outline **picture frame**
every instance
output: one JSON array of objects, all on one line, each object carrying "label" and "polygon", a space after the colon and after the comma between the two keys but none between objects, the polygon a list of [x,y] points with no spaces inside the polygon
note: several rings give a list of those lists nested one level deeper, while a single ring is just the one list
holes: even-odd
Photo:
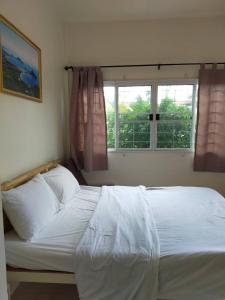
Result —
[{"label": "picture frame", "polygon": [[41,49],[9,21],[0,14],[0,92],[20,97],[26,99],[38,102],[42,102],[42,77],[41,54]]}]

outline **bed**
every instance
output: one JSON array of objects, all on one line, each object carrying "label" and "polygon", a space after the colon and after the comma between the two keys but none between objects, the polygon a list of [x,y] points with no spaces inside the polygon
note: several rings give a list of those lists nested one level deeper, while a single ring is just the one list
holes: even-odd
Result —
[{"label": "bed", "polygon": [[[172,187],[170,188],[149,188],[148,193],[158,232],[160,244],[159,287],[159,293],[158,298],[163,299],[217,299],[225,298],[225,285],[221,279],[225,277],[225,203],[224,198],[215,191],[207,188],[183,187]],[[6,259],[8,264],[8,277],[10,281],[29,281],[38,282],[75,283],[74,268],[74,249],[83,235],[86,227],[98,204],[101,187],[88,187],[82,186],[80,191],[68,207],[62,211],[31,242],[22,241],[12,229],[5,234]],[[17,179],[8,184],[8,188],[29,180],[35,174],[46,171],[55,166],[57,162],[51,162],[48,167],[44,166],[24,177],[22,181]],[[7,190],[7,184],[3,184],[2,188]]]}]

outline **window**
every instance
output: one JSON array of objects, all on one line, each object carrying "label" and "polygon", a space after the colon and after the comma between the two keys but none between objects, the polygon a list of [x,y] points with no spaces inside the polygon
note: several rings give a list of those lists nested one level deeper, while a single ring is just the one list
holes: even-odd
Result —
[{"label": "window", "polygon": [[128,83],[106,82],[104,88],[106,106],[108,138],[108,148],[117,149],[193,149],[195,121],[195,100],[196,96],[197,82],[187,80],[179,82],[157,82],[157,81],[141,83]]}]

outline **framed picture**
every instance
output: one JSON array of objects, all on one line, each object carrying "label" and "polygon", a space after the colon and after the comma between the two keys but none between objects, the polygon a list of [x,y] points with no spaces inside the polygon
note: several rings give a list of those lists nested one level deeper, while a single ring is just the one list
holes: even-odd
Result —
[{"label": "framed picture", "polygon": [[27,37],[4,17],[0,15],[0,91],[9,94],[39,102],[42,102],[42,90],[41,67],[41,49],[37,46]]}]

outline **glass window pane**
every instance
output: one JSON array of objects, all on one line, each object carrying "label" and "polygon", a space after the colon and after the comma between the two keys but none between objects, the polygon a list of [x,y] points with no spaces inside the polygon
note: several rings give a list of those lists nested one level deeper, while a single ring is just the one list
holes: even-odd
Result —
[{"label": "glass window pane", "polygon": [[150,148],[150,129],[149,114],[151,110],[151,86],[122,86],[118,88],[118,108],[119,130],[118,134],[119,142],[119,148]]},{"label": "glass window pane", "polygon": [[105,86],[104,89],[104,93],[106,109],[107,127],[107,144],[108,148],[115,148],[115,87],[111,86]]},{"label": "glass window pane", "polygon": [[160,119],[157,123],[157,148],[192,148],[192,103],[194,86],[190,84],[188,85],[162,85],[158,86],[158,94],[157,113],[160,113]]}]

